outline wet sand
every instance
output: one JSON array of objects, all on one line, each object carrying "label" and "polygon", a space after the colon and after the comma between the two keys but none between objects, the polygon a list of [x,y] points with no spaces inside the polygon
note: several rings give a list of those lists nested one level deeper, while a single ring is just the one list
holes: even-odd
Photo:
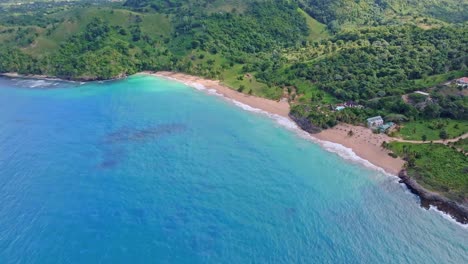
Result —
[{"label": "wet sand", "polygon": [[[390,152],[382,147],[382,143],[395,140],[384,134],[374,134],[370,129],[363,127],[344,124],[339,124],[333,128],[325,130],[313,136],[319,139],[340,144],[351,149],[360,157],[367,160],[373,164],[384,169],[387,172],[396,175],[400,172],[404,165],[405,161],[399,158],[394,158],[388,155]],[[353,131],[353,135],[349,136],[348,134],[350,130]]]}]

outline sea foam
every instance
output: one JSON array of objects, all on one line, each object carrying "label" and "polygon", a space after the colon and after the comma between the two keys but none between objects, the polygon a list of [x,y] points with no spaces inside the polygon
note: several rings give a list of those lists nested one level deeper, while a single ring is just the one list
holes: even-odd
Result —
[{"label": "sea foam", "polygon": [[439,214],[445,219],[455,224],[456,224],[466,230],[468,230],[468,224],[463,224],[459,222],[452,216],[451,215],[444,212],[440,210],[436,207],[432,205],[430,205],[429,208],[430,211],[434,211]]}]

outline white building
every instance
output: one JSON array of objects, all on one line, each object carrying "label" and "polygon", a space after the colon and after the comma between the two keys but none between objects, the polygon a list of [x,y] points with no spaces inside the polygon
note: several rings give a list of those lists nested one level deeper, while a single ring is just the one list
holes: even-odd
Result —
[{"label": "white building", "polygon": [[462,77],[464,78],[460,78],[456,80],[457,85],[460,86],[464,87],[468,87],[468,77]]},{"label": "white building", "polygon": [[367,126],[370,128],[376,128],[382,126],[384,123],[384,121],[381,116],[375,116],[377,117],[372,117],[367,119]]}]

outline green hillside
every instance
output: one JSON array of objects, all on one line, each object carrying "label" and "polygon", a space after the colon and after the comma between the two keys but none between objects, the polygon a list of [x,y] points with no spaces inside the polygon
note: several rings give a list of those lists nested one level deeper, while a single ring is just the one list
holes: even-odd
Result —
[{"label": "green hillside", "polygon": [[[436,6],[455,19],[463,3],[451,0],[416,1],[404,0],[355,1],[341,0],[301,0],[293,1],[271,0],[212,1],[189,0],[130,0],[120,3],[101,1],[58,2],[53,8],[38,6],[37,10],[25,6],[24,12],[4,12],[0,19],[0,54],[4,58],[0,64],[0,70],[53,75],[65,78],[103,79],[144,70],[175,70],[220,79],[235,89],[271,98],[278,98],[286,87],[297,105],[317,105],[344,100],[360,101],[371,109],[378,108],[376,102],[390,101],[402,94],[436,84],[435,80],[442,82],[451,77],[466,73],[466,24],[450,23],[435,15]],[[377,109],[374,114],[401,114],[418,117],[420,111],[409,109],[401,110],[391,106]],[[106,74],[100,74],[98,57],[105,55],[108,59]],[[356,120],[369,113],[356,115]],[[299,111],[307,115],[310,111]]]},{"label": "green hillside", "polygon": [[298,0],[299,5],[308,13],[323,23],[329,25],[332,30],[338,30],[342,26],[365,25],[373,26],[387,24],[393,24],[420,17],[431,18],[447,22],[460,23],[465,22],[468,18],[466,11],[468,8],[468,2],[456,0],[429,0],[425,1],[417,0]]}]

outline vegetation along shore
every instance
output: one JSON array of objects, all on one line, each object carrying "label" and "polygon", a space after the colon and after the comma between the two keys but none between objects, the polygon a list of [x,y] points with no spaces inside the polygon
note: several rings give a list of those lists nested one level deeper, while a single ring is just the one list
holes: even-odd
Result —
[{"label": "vegetation along shore", "polygon": [[[282,0],[195,1],[191,0],[62,1],[56,4],[39,0],[32,3],[0,4],[0,72],[32,76],[84,81],[113,79],[148,71],[185,82],[201,84],[239,102],[294,120],[302,128],[320,139],[335,142],[350,148],[361,157],[395,175],[405,168],[403,180],[412,190],[420,190],[413,184],[441,197],[436,204],[445,199],[460,206],[468,206],[468,138],[468,66],[468,27],[466,13],[468,3],[456,0],[435,1],[365,0],[336,0],[332,1]],[[466,222],[466,217],[456,217],[459,221]]]}]

